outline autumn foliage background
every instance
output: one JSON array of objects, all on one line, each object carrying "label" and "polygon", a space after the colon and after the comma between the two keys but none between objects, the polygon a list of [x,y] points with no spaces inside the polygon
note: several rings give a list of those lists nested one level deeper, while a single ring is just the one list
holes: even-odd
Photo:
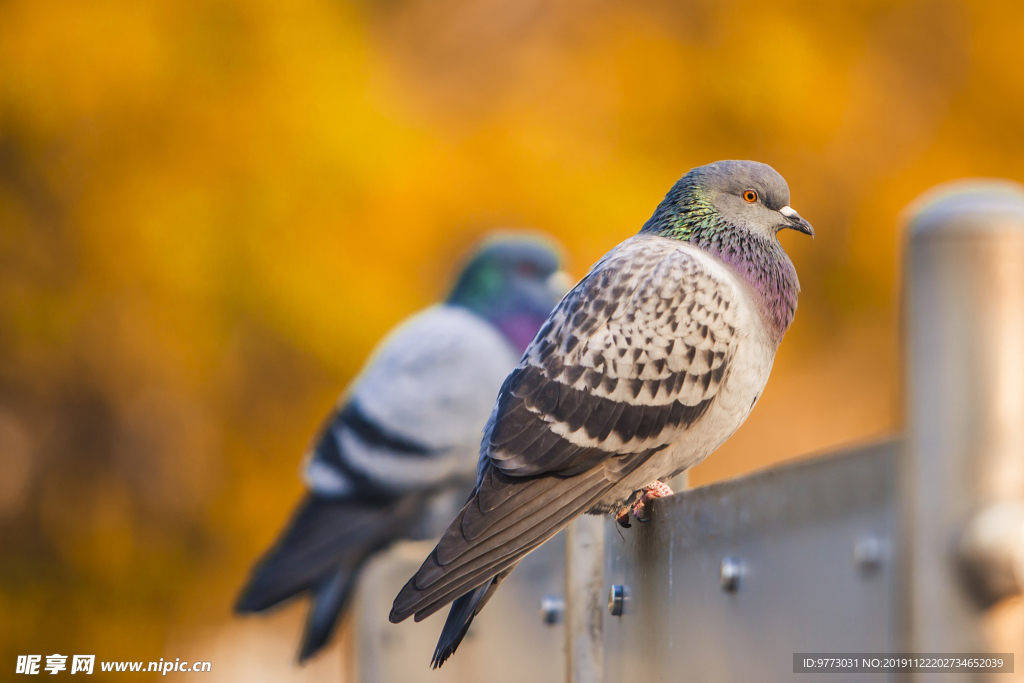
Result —
[{"label": "autumn foliage background", "polygon": [[291,667],[303,608],[294,606],[266,620],[234,620],[229,608],[252,559],[269,543],[300,493],[299,459],[307,440],[380,336],[397,321],[443,294],[455,265],[479,236],[496,226],[525,226],[548,232],[564,244],[574,276],[641,225],[673,181],[690,167],[723,158],[750,158],[773,164],[790,181],[793,205],[816,226],[818,238],[782,235],[804,284],[799,311],[762,402],[739,434],[691,476],[699,484],[898,430],[898,213],[917,194],[941,180],[980,175],[1024,179],[1024,77],[1019,67],[1024,18],[1012,3],[939,0],[830,2],[527,0],[96,1],[4,0],[0,13],[0,667],[12,666],[17,653],[95,653],[99,659],[212,659],[218,680],[336,679],[341,655],[329,652],[301,673]]}]

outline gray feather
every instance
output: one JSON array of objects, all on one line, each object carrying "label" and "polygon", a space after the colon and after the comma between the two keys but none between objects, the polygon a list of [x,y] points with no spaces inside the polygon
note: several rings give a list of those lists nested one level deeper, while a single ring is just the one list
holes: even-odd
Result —
[{"label": "gray feather", "polygon": [[388,336],[343,399],[335,416],[325,426],[307,459],[306,478],[311,489],[325,495],[344,495],[354,491],[380,490],[392,494],[434,487],[455,480],[472,480],[481,431],[503,378],[518,359],[513,348],[490,323],[460,307],[441,304],[416,315]]}]

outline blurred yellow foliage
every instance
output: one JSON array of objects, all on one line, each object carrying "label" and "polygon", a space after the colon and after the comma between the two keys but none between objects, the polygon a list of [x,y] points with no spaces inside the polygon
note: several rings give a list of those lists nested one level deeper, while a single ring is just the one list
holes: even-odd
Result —
[{"label": "blurred yellow foliage", "polygon": [[790,180],[794,205],[817,227],[817,242],[783,237],[803,280],[801,308],[761,405],[741,432],[691,478],[700,483],[898,428],[897,213],[916,194],[941,180],[976,175],[1024,178],[1024,75],[1016,66],[1024,20],[1012,3],[941,0],[830,2],[531,0],[340,0],[151,2],[8,0],[0,5],[0,544],[0,663],[26,653],[96,653],[100,659],[158,659],[171,636],[224,623],[248,565],[274,534],[301,490],[296,467],[305,442],[378,338],[398,320],[442,295],[461,255],[492,226],[528,226],[550,232],[566,245],[575,274],[639,228],[676,177],[691,167],[721,158],[753,158],[772,164]]}]

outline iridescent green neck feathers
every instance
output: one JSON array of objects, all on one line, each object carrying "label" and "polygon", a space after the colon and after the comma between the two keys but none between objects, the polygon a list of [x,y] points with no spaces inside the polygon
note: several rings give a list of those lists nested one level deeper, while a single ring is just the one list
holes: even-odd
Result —
[{"label": "iridescent green neck feathers", "polygon": [[778,342],[792,322],[796,309],[799,284],[793,265],[773,233],[744,225],[741,217],[726,217],[718,206],[719,191],[705,185],[706,177],[698,169],[679,179],[640,231],[690,243],[721,261],[740,277],[755,293],[762,316]]}]

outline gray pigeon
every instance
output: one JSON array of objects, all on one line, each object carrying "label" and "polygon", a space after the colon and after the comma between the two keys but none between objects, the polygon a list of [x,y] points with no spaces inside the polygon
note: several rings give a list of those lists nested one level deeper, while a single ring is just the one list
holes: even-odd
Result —
[{"label": "gray pigeon", "polygon": [[552,244],[539,238],[511,235],[488,240],[465,267],[447,300],[420,313],[388,334],[318,434],[307,457],[304,473],[309,491],[281,536],[255,567],[235,607],[239,613],[260,612],[308,590],[312,601],[299,658],[303,662],[325,645],[350,598],[358,574],[370,556],[402,538],[437,538],[473,488],[481,434],[502,382],[571,282],[559,268],[560,257]]},{"label": "gray pigeon", "polygon": [[799,285],[795,269],[777,239],[777,231],[788,228],[813,236],[811,225],[789,206],[789,189],[783,178],[768,165],[747,161],[723,161],[691,170],[676,183],[639,234],[621,243],[598,262],[554,310],[514,371],[505,380],[483,437],[476,489],[433,551],[396,597],[390,618],[395,624],[415,614],[417,622],[454,601],[431,663],[439,667],[456,649],[476,614],[522,558],[583,513],[612,513],[627,527],[629,513],[644,522],[644,503],[672,492],[661,482],[697,464],[727,440],[746,419],[766,384],[777,349],[795,314]]}]

